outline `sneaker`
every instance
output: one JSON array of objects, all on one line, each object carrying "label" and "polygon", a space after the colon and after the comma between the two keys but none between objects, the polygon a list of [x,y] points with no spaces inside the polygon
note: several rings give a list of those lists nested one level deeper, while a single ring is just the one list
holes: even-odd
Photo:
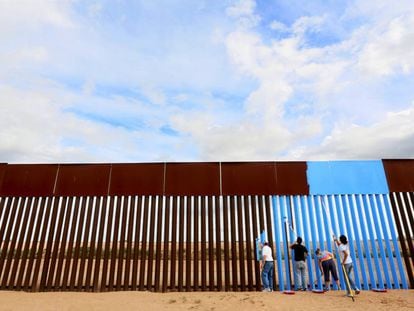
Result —
[{"label": "sneaker", "polygon": [[263,292],[269,292],[273,291],[269,288],[266,288],[261,291]]}]

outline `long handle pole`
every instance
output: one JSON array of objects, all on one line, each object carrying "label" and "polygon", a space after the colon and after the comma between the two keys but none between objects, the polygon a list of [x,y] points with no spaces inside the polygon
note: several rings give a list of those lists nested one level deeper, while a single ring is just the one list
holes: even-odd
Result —
[{"label": "long handle pole", "polygon": [[325,205],[323,200],[321,200],[323,209],[328,220],[329,227],[330,233],[333,239],[333,241],[337,255],[341,260],[341,265],[343,274],[345,279],[346,285],[349,291],[350,295],[350,296],[354,302],[354,298],[355,294],[353,289],[351,288],[349,278],[344,265],[342,262],[342,258],[340,254],[338,246],[334,238],[335,236],[332,229],[332,225]]}]

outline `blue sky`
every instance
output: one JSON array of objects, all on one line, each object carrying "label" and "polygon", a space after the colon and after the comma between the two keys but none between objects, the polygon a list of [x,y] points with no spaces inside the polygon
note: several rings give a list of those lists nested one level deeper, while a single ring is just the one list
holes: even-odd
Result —
[{"label": "blue sky", "polygon": [[141,1],[27,1],[0,1],[0,162],[12,163],[205,161],[304,160],[412,158],[414,153],[414,8],[411,1],[347,1],[251,0],[199,1],[193,0]]}]

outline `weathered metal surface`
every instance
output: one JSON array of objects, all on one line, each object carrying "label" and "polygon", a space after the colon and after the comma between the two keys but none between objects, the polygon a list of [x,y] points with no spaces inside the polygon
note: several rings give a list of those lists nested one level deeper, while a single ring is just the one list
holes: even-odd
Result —
[{"label": "weathered metal surface", "polygon": [[165,194],[174,196],[179,195],[185,196],[196,195],[220,195],[220,168],[219,163],[169,163],[166,165],[165,180]]},{"label": "weathered metal surface", "polygon": [[[187,178],[191,173],[198,174],[205,169],[201,164],[188,165],[184,175],[177,174],[167,177],[168,165],[158,164],[158,169],[162,168],[162,183],[159,174],[157,187],[148,186],[132,172],[134,165],[120,165],[115,169],[109,165],[61,165],[55,175],[56,192],[47,196],[21,196],[29,189],[36,189],[38,177],[30,177],[25,192],[13,192],[15,196],[0,196],[0,277],[1,289],[70,291],[153,290],[158,291],[235,290],[261,290],[260,271],[256,256],[254,240],[264,229],[271,245],[276,247],[279,254],[288,248],[274,242],[282,234],[278,225],[287,216],[297,234],[305,234],[305,243],[310,244],[309,228],[316,225],[325,229],[312,236],[312,245],[329,245],[329,221],[336,233],[347,232],[351,242],[356,244],[359,254],[371,248],[374,256],[357,261],[363,275],[368,268],[370,279],[356,280],[365,290],[378,285],[390,288],[407,288],[406,278],[413,284],[413,266],[414,250],[411,237],[414,220],[413,208],[414,192],[392,193],[390,202],[387,194],[366,195],[296,196],[298,192],[308,190],[303,181],[305,162],[295,163],[264,162],[230,166],[223,164],[223,190],[232,193],[220,197],[220,182],[212,187],[217,194],[200,194],[198,188],[204,181],[194,187],[188,183],[209,175]],[[177,196],[165,195],[169,183],[179,183],[168,190],[180,194],[189,185],[191,193]],[[310,280],[316,278],[316,272],[309,261]],[[6,176],[8,165],[0,165],[0,175]],[[263,180],[272,182],[266,172],[275,179],[270,190]],[[283,288],[285,279],[282,273],[276,285]],[[257,192],[249,195],[234,193],[252,189]],[[215,163],[208,169],[216,177],[217,167]],[[406,266],[404,270],[398,247],[402,250]],[[226,186],[229,176],[235,180],[235,185]],[[128,186],[136,181],[144,183],[142,187]],[[282,192],[283,196],[269,196],[266,191],[273,193]],[[363,246],[360,237],[351,237],[355,232],[363,235]],[[257,181],[260,176],[259,186],[252,184],[250,178]],[[295,195],[285,196],[288,191],[294,191]],[[287,184],[285,188],[280,188],[278,183]],[[159,193],[152,194],[150,188]],[[46,176],[43,170],[39,176]],[[84,186],[90,181],[92,186]],[[357,232],[351,228],[361,228]],[[149,193],[142,196],[144,190]],[[357,252],[351,251],[351,257]]]},{"label": "weathered metal surface", "polygon": [[276,191],[272,194],[283,195],[309,195],[309,187],[306,174],[307,166],[307,162],[275,162],[276,170]]},{"label": "weathered metal surface", "polygon": [[[9,164],[6,166],[0,166],[0,196],[27,196],[33,197],[48,196],[53,194],[54,187],[58,168],[58,165],[38,164],[39,165],[19,164]],[[1,183],[1,179],[3,179],[2,186]]]},{"label": "weathered metal surface", "polygon": [[108,164],[66,164],[58,166],[59,168],[55,191],[54,195],[61,196],[99,196],[108,194],[108,190],[111,166]]},{"label": "weathered metal surface", "polygon": [[222,195],[238,195],[261,194],[275,194],[276,190],[276,165],[272,162],[250,162],[248,163],[236,162],[221,163],[222,173]]},{"label": "weathered metal surface", "polygon": [[414,160],[410,159],[402,159],[400,160],[383,160],[383,165],[384,167],[390,193],[391,192],[414,192]]},{"label": "weathered metal surface", "polygon": [[144,163],[140,164],[112,164],[110,185],[109,190],[109,195],[162,195],[164,190],[164,174],[165,164],[161,163]]}]

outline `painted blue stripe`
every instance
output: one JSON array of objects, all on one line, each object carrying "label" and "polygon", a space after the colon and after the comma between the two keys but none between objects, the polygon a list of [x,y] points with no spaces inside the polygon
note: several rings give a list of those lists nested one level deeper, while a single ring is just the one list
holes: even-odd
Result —
[{"label": "painted blue stripe", "polygon": [[[316,220],[318,231],[318,236],[320,248],[322,250],[326,249],[325,247],[323,230],[323,226],[321,218],[321,214],[322,212],[320,203],[319,198],[320,200],[319,196],[312,196],[312,207],[311,207],[314,212],[314,213]],[[329,229],[325,228],[325,231]]]},{"label": "painted blue stripe", "polygon": [[[298,236],[302,236],[302,231],[299,218],[299,196],[292,196],[292,201],[295,213],[294,218],[295,220],[294,229],[296,233],[296,237],[290,242],[292,243],[296,240]],[[296,271],[296,262],[294,259],[294,251],[292,251],[292,258],[294,270],[293,269],[295,291],[296,289],[297,291],[297,285],[298,283]],[[305,287],[305,284],[301,285]]]},{"label": "painted blue stripe", "polygon": [[363,213],[362,210],[364,203],[363,204],[361,195],[357,195],[357,208],[359,216],[361,230],[363,241],[364,248],[366,257],[366,261],[368,266],[368,268],[370,278],[371,288],[375,288],[376,286],[376,282],[373,271],[372,265],[372,261],[366,230],[366,226],[367,228],[366,222],[367,222]]},{"label": "painted blue stripe", "polygon": [[[377,207],[377,212],[379,216],[383,235],[384,241],[385,239],[387,253],[388,257],[388,262],[393,278],[394,286],[395,290],[400,288],[400,286],[394,263],[394,257],[392,251],[391,245],[389,241],[390,239],[387,233],[387,227],[385,222],[384,215],[383,211],[387,208],[382,199],[382,195],[376,195]],[[392,288],[394,287],[389,287]]]},{"label": "painted blue stripe", "polygon": [[376,211],[378,210],[377,205],[377,203],[375,198],[376,197],[371,195],[370,198],[370,203],[371,207],[370,209],[374,222],[374,226],[376,234],[378,244],[380,252],[382,267],[383,268],[379,270],[384,272],[387,286],[387,288],[392,288],[389,273],[386,262],[386,257],[383,245],[383,235],[380,229],[379,224],[378,217]]},{"label": "painted blue stripe", "polygon": [[352,219],[349,215],[350,206],[349,205],[349,198],[347,194],[346,196],[344,196],[343,206],[343,210],[345,215],[345,223],[347,230],[347,235],[349,243],[350,252],[349,256],[351,256],[353,262],[354,272],[355,280],[354,278],[355,283],[358,288],[361,288],[360,280],[359,275],[359,268],[356,261],[356,257],[354,245],[354,238],[353,234],[354,230],[352,227],[353,227]]},{"label": "painted blue stripe", "polygon": [[[325,237],[328,249],[330,252],[335,253],[334,249],[337,250],[336,246],[335,244],[333,249],[332,247],[332,240],[333,242],[332,235],[334,234],[334,230],[336,230],[336,226],[335,225],[333,209],[329,206],[328,201],[326,197],[322,197],[322,216],[324,220],[326,229],[325,232]],[[340,263],[339,254],[336,254],[336,259],[338,268]],[[342,283],[342,276],[340,271],[338,271],[339,279],[340,277],[341,286],[343,286]],[[338,289],[336,283],[333,283],[334,289]]]},{"label": "painted blue stripe", "polygon": [[312,259],[310,255],[311,255],[311,251],[309,239],[310,233],[309,235],[308,224],[309,223],[308,219],[305,196],[301,196],[301,203],[302,217],[304,229],[303,230],[303,237],[305,245],[309,253],[309,254],[306,261],[308,270],[309,282],[311,288],[314,289],[314,280],[313,276]]},{"label": "painted blue stripe", "polygon": [[276,196],[272,196],[272,200],[274,220],[274,234],[276,242],[276,251],[277,261],[278,271],[279,289],[280,291],[284,291],[283,273],[282,268],[282,260],[280,244],[280,229],[281,219],[278,206],[277,205],[277,198]]},{"label": "painted blue stripe", "polygon": [[408,287],[403,267],[399,248],[397,240],[397,238],[395,220],[392,213],[391,214],[391,209],[388,195],[384,195],[383,197],[384,199],[384,203],[386,207],[385,210],[386,210],[388,222],[393,242],[394,249],[396,256],[400,274],[403,289],[408,289]]},{"label": "painted blue stripe", "polygon": [[367,228],[369,233],[371,245],[372,250],[374,258],[375,268],[377,276],[378,284],[380,289],[384,289],[384,284],[381,271],[380,270],[380,265],[378,256],[377,249],[375,242],[376,237],[375,237],[372,226],[372,220],[369,212],[371,208],[370,204],[369,195],[364,195],[364,203],[365,215],[367,219]]},{"label": "painted blue stripe", "polygon": [[[337,236],[338,231],[339,232],[344,232],[344,229],[342,217],[341,218],[342,202],[341,195],[335,195],[335,209],[337,216],[338,223],[339,229],[335,226],[335,231]],[[338,267],[339,273],[340,283],[342,288],[345,288],[345,281],[341,266],[341,257],[339,253],[338,247],[335,243],[335,247],[337,254],[336,259]],[[333,214],[332,212],[331,215],[332,221],[334,224]]]},{"label": "painted blue stripe", "polygon": [[296,282],[294,282],[295,274],[294,272],[295,270],[294,251],[289,247],[291,243],[295,240],[294,233],[292,230],[294,225],[292,211],[291,211],[293,203],[293,199],[292,196],[287,196],[286,205],[287,203],[287,217],[289,226],[288,227],[289,240],[287,244],[287,247],[290,253],[291,264],[293,276],[293,279],[291,279],[291,286],[297,288]]},{"label": "painted blue stripe", "polygon": [[286,229],[288,230],[286,222],[286,196],[280,196],[280,201],[281,219],[283,222],[282,233],[283,231],[282,237],[283,235],[283,243],[284,257],[286,276],[286,288],[291,291],[291,286],[289,272],[289,263],[288,254],[289,250],[287,246],[288,242],[287,243]]},{"label": "painted blue stripe", "polygon": [[352,194],[351,205],[351,216],[354,227],[355,238],[358,252],[358,256],[360,268],[362,274],[363,282],[362,287],[360,283],[359,285],[361,289],[362,288],[366,290],[369,290],[369,284],[366,272],[364,259],[363,252],[361,245],[361,236],[357,220],[356,212],[355,212],[357,207],[355,203],[357,199],[354,194],[353,196]]},{"label": "painted blue stripe", "polygon": [[311,161],[307,162],[307,176],[310,194],[318,195],[337,194],[384,194],[389,192],[388,186],[384,169],[383,164],[381,160],[373,161],[333,161],[319,162]]},{"label": "painted blue stripe", "polygon": [[317,276],[320,276],[320,272],[319,267],[317,256],[315,255],[315,251],[318,247],[317,243],[317,239],[316,232],[314,224],[315,224],[312,205],[312,196],[307,196],[307,209],[309,213],[310,224],[312,240],[314,259],[314,264],[316,275],[316,277],[318,281],[318,288],[322,289],[322,278]]}]

